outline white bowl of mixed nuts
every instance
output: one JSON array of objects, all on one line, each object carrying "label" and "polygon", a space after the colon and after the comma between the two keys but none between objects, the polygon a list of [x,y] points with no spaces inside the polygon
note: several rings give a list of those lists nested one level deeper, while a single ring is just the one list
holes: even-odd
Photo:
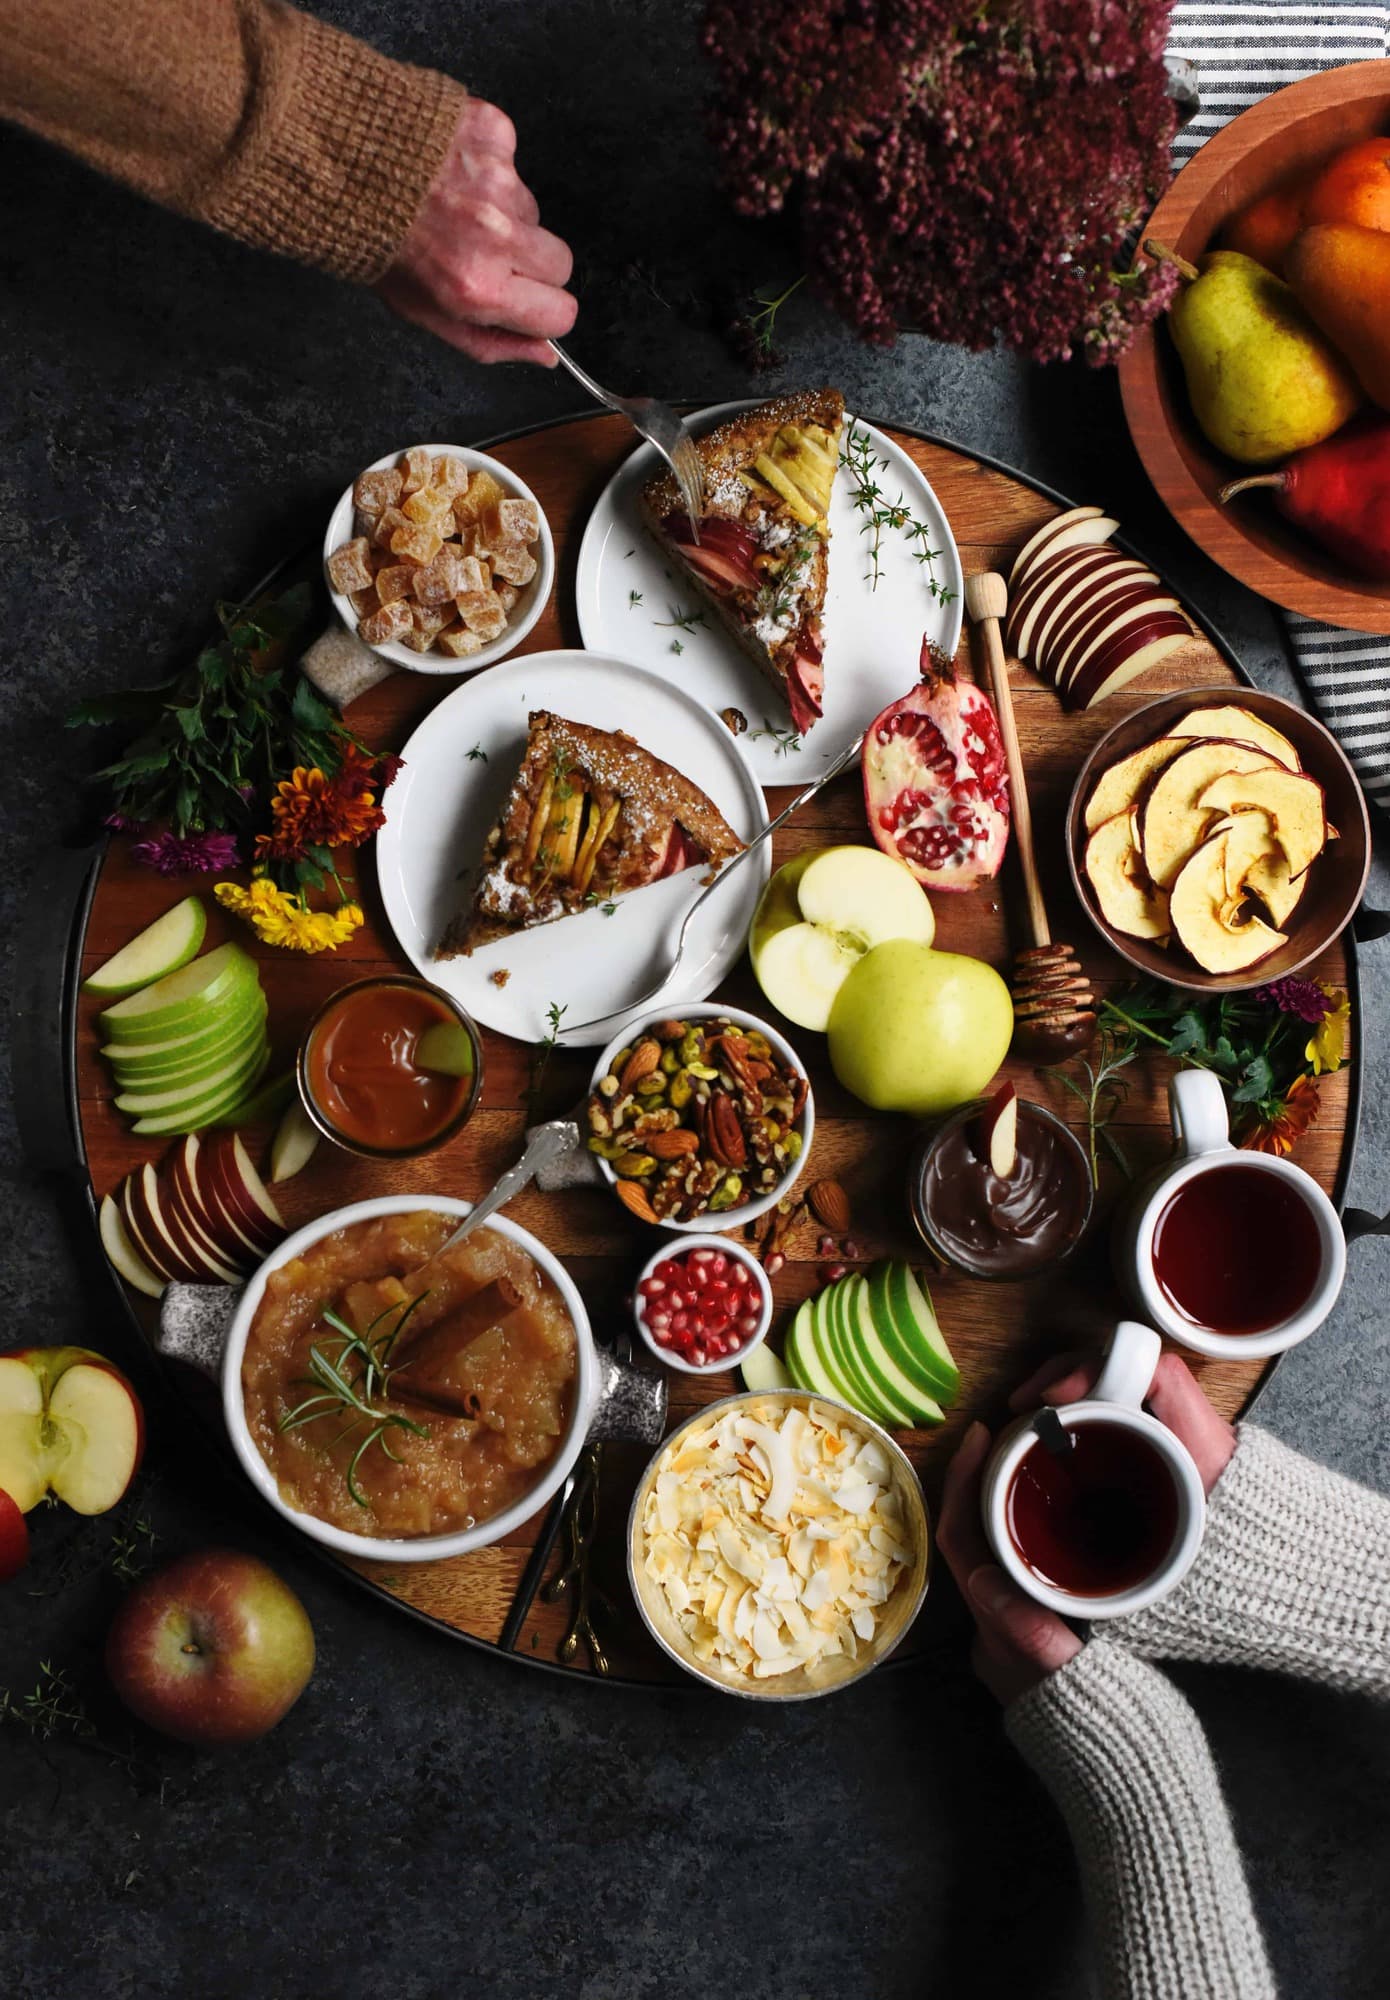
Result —
[{"label": "white bowl of mixed nuts", "polygon": [[634,1017],[600,1055],[585,1110],[585,1138],[604,1176],[629,1212],[641,1220],[684,1231],[727,1230],[768,1213],[794,1185],[811,1152],[815,1114],[806,1073],[790,1044],[762,1019],[726,1005],[705,1003]]}]

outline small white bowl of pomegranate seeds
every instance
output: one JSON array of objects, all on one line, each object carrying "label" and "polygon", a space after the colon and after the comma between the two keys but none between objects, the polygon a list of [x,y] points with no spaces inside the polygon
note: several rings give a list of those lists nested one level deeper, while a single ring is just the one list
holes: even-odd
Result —
[{"label": "small white bowl of pomegranate seeds", "polygon": [[687,1234],[668,1243],[645,1264],[634,1289],[633,1308],[637,1331],[652,1353],[674,1370],[697,1375],[719,1373],[741,1365],[766,1336],[771,1323],[774,1296],[767,1275],[754,1253],[729,1238],[717,1235]]}]

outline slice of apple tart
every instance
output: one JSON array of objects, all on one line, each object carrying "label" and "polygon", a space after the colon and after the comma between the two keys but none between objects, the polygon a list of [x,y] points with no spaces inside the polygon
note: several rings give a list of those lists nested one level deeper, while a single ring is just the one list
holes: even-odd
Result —
[{"label": "slice of apple tart", "polygon": [[530,713],[526,752],[499,817],[488,835],[468,908],[455,918],[434,953],[440,959],[464,955],[526,929],[602,904],[688,868],[708,864],[718,868],[744,846],[702,790],[623,732],[602,730],[540,710]]},{"label": "slice of apple tart", "polygon": [[828,579],[828,512],[844,421],[843,395],[834,388],[782,396],[742,413],[695,442],[704,473],[706,496],[697,542],[672,474],[651,481],[642,492],[642,509],[649,526],[740,645],[786,698],[795,730],[805,735],[822,714],[824,673],[821,623]]}]

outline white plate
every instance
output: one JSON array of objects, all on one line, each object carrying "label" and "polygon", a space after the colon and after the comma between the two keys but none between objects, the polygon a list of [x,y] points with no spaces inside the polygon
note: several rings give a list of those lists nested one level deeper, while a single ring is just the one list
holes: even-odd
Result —
[{"label": "white plate", "polygon": [[[882,531],[878,588],[871,585],[868,542],[846,467],[836,477],[829,514],[832,539],[824,627],[825,703],[823,716],[798,746],[784,701],[714,620],[689,632],[656,622],[700,608],[701,600],[667,560],[642,522],[637,503],[640,488],[660,469],[655,448],[643,444],[620,468],[599,498],[582,537],[576,584],[578,618],[585,647],[642,664],[695,695],[716,713],[727,705],[741,709],[751,726],[741,742],[762,785],[804,784],[820,773],[881,710],[915,685],[923,633],[953,656],[961,632],[963,577],[952,530],[930,484],[904,451],[867,422],[846,417],[870,438],[876,458],[888,464],[874,473],[888,503],[901,501],[930,531],[936,581],[953,596],[945,606],[933,596],[905,535],[888,527]],[[723,404],[687,419],[696,435],[753,403]]]},{"label": "white plate", "polygon": [[[455,690],[433,710],[404,746],[404,768],[385,795],[386,824],[376,837],[377,868],[387,917],[403,950],[421,974],[460,1002],[477,1022],[529,1042],[547,1036],[549,1006],[564,1007],[570,1022],[597,1021],[583,1034],[560,1032],[559,1041],[574,1046],[602,1046],[671,956],[685,911],[704,883],[705,871],[696,867],[617,899],[611,917],[597,907],[483,947],[471,956],[436,961],[432,948],[468,896],[469,878],[521,762],[530,710],[545,708],[576,722],[624,730],[703,789],[743,840],[766,824],[761,792],[733,736],[695,697],[632,664],[575,650],[533,654],[498,666]],[[672,1001],[705,999],[737,961],[770,866],[767,842],[705,906],[691,931]],[[490,975],[505,968],[510,978],[499,987]]]},{"label": "white plate", "polygon": [[[470,472],[489,471],[510,497],[529,500],[536,506],[540,524],[539,538],[533,548],[538,570],[530,583],[523,587],[503,632],[473,654],[457,658],[438,652],[420,653],[392,640],[369,649],[409,671],[427,675],[455,677],[485,668],[513,652],[538,621],[549,598],[555,575],[554,543],[548,521],[534,492],[508,467],[488,455],[461,445],[429,444],[424,447],[433,458],[447,454],[462,459]],[[328,523],[323,550],[324,580],[335,608],[346,629],[356,638],[358,620],[348,597],[335,589],[326,567],[330,555],[353,536],[355,477],[337,501]],[[373,462],[362,471],[376,471],[396,467],[404,454],[404,447]]]}]

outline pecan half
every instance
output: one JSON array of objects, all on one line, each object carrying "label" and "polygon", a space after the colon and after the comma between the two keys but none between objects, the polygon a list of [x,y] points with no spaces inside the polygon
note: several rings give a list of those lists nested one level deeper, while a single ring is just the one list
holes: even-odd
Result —
[{"label": "pecan half", "polygon": [[722,1092],[712,1096],[708,1108],[707,1131],[707,1144],[710,1155],[723,1166],[730,1168],[740,1168],[746,1163],[747,1149],[743,1128],[732,1100]]}]

